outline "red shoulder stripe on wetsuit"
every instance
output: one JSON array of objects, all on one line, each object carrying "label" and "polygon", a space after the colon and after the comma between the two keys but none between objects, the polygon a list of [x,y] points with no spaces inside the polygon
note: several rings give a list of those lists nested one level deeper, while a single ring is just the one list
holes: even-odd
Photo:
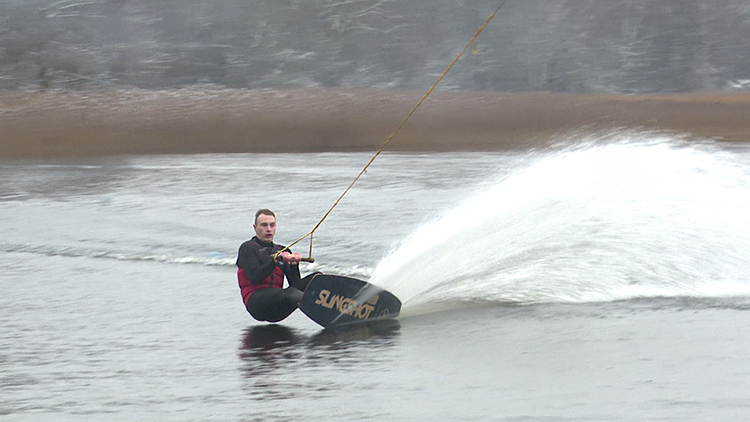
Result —
[{"label": "red shoulder stripe on wetsuit", "polygon": [[283,288],[284,273],[280,267],[276,266],[273,271],[261,284],[253,285],[242,268],[238,268],[238,280],[241,293],[243,299],[243,303],[247,303],[248,298],[255,292],[258,290],[266,288]]},{"label": "red shoulder stripe on wetsuit", "polygon": [[271,259],[270,254],[282,249],[283,246],[260,241],[257,237],[253,237],[252,239],[243,243],[239,250],[237,262],[238,270],[238,281],[244,303],[247,303],[247,299],[257,290],[265,288],[283,288],[284,274],[283,270]]}]

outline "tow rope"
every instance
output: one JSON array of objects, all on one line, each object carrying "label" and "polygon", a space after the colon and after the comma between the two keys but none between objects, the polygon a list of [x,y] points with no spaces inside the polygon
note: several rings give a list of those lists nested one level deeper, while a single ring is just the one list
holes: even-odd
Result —
[{"label": "tow rope", "polygon": [[354,185],[366,172],[369,167],[390,143],[396,135],[412,116],[455,64],[466,51],[471,47],[473,54],[477,54],[477,46],[476,41],[479,36],[484,30],[502,7],[506,4],[508,0],[503,0],[501,4],[493,11],[469,41],[437,79],[402,122],[396,128],[379,149],[324,215],[311,231],[293,242],[285,248],[274,255],[275,260],[282,253],[306,238],[310,236],[309,257],[302,260],[308,262],[314,262],[314,258],[312,257],[314,233],[321,225],[351,189]]}]

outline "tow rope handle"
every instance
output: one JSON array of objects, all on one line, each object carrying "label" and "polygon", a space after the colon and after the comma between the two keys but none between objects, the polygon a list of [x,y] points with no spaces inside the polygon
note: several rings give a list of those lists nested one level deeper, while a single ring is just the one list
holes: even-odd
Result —
[{"label": "tow rope handle", "polygon": [[[301,258],[302,263],[303,262],[313,263],[315,262],[315,258],[311,257],[305,257]],[[276,261],[282,261],[282,259],[280,255],[282,251],[273,255],[272,258]]]}]

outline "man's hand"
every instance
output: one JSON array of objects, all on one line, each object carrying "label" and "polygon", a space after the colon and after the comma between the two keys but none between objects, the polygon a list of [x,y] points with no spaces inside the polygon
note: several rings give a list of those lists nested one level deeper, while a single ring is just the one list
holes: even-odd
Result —
[{"label": "man's hand", "polygon": [[290,253],[285,251],[280,254],[279,255],[281,259],[285,264],[292,265],[296,265],[300,263],[302,259],[302,258],[301,254],[297,253]]}]

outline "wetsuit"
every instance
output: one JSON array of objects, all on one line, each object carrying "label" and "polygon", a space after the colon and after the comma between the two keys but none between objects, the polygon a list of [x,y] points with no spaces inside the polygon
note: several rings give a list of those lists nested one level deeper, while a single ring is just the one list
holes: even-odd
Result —
[{"label": "wetsuit", "polygon": [[[240,245],[237,261],[238,271],[238,280],[241,294],[247,310],[258,321],[278,322],[286,318],[297,308],[309,281],[313,274],[301,279],[298,265],[289,265],[274,261],[271,255],[282,250],[283,246],[261,241],[256,236]],[[283,285],[285,275],[289,283],[289,287],[284,290]]]}]

